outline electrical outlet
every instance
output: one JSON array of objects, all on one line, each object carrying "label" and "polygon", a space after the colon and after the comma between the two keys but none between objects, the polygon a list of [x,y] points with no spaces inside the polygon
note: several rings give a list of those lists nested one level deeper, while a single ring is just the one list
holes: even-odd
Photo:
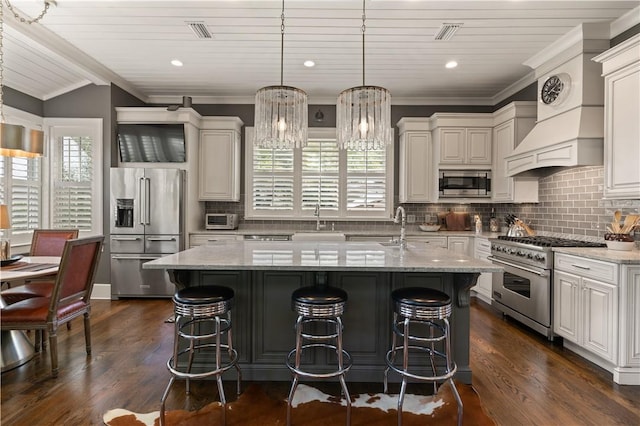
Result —
[{"label": "electrical outlet", "polygon": [[415,223],[416,221],[416,216],[412,214],[408,214],[410,215],[407,215],[407,223]]}]

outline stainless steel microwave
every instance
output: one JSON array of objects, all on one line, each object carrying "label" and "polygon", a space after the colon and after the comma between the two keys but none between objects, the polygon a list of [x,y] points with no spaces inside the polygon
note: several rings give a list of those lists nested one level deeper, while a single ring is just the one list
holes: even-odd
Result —
[{"label": "stainless steel microwave", "polygon": [[238,214],[207,213],[205,216],[205,230],[232,230],[238,228]]},{"label": "stainless steel microwave", "polygon": [[487,198],[491,197],[491,170],[441,170],[439,176],[439,198]]}]

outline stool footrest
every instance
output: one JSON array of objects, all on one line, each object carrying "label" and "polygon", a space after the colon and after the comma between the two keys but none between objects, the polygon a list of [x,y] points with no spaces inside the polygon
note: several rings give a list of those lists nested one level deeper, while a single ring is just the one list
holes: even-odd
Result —
[{"label": "stool footrest", "polygon": [[[292,349],[287,356],[286,361],[287,367],[294,373],[304,377],[319,378],[330,378],[343,375],[352,367],[352,360],[350,355],[346,350],[342,349],[343,361],[343,367],[340,369],[325,373],[315,373],[306,371],[296,368],[292,360],[296,353],[296,349]],[[314,348],[321,347],[337,351],[337,347],[335,345],[325,344],[308,344],[300,346],[302,350],[314,347]]]},{"label": "stool footrest", "polygon": [[[457,365],[453,362],[448,371],[441,375],[437,376],[425,376],[412,373],[400,367],[395,365],[391,358],[394,354],[394,350],[389,350],[387,353],[385,358],[387,366],[392,370],[405,377],[407,377],[422,381],[432,382],[448,380],[454,376],[457,370]],[[425,350],[431,352],[429,348],[418,347],[414,346],[409,346],[409,349]],[[434,350],[434,354],[440,357],[445,357],[445,355]],[[403,350],[402,346],[396,348],[396,350]]]},{"label": "stool footrest", "polygon": [[[238,359],[238,354],[236,349],[229,349],[229,346],[221,343],[220,348],[229,354],[230,359],[218,368],[217,369],[199,373],[193,373],[182,371],[173,366],[174,357],[171,357],[167,362],[167,368],[173,376],[184,379],[199,379],[222,374],[226,371],[236,366]],[[203,344],[194,346],[194,350],[205,348],[215,348],[217,345],[213,344]],[[181,351],[178,355],[181,355],[189,352],[189,348]]]}]

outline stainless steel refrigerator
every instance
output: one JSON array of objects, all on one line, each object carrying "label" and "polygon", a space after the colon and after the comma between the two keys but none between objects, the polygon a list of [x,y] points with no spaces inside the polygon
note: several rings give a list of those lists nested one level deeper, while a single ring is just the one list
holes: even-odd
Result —
[{"label": "stainless steel refrigerator", "polygon": [[174,295],[175,287],[163,270],[142,270],[143,263],[184,249],[184,203],[185,171],[175,169],[127,168],[111,168],[110,173],[110,237],[112,298],[127,297],[164,297]]}]

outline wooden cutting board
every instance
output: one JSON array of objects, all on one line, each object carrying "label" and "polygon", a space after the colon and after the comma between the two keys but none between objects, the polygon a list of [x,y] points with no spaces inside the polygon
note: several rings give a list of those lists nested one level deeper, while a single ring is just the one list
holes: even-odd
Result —
[{"label": "wooden cutting board", "polygon": [[462,231],[471,229],[471,222],[469,213],[450,212],[446,216],[446,224],[447,230],[452,231]]}]

